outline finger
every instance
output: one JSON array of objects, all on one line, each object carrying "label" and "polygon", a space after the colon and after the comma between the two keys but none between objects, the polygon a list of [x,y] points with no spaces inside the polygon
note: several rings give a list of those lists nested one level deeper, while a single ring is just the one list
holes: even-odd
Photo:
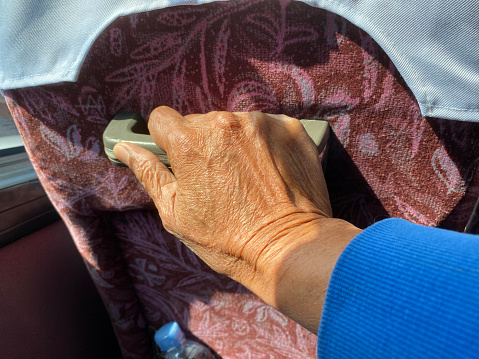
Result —
[{"label": "finger", "polygon": [[171,152],[172,142],[174,144],[178,138],[181,138],[188,130],[188,126],[189,122],[177,111],[167,106],[160,106],[153,111],[150,115],[148,123],[149,132],[156,144],[161,148],[168,153]]},{"label": "finger", "polygon": [[201,123],[205,121],[205,118],[215,112],[211,112],[206,115],[204,114],[189,114],[184,116],[185,120],[189,122],[191,124]]},{"label": "finger", "polygon": [[[307,202],[309,201],[326,216],[331,216],[331,210],[321,165],[319,154],[316,146],[299,120],[285,115],[268,115],[269,119],[267,119],[268,130],[271,140],[271,148],[280,172],[285,182],[293,194],[295,203],[299,206],[305,208],[309,207]],[[307,183],[307,186],[301,186],[300,183]]]},{"label": "finger", "polygon": [[271,121],[275,125],[272,130],[275,132],[275,136],[279,138],[286,136],[291,137],[298,141],[308,141],[309,137],[304,127],[298,119],[286,115],[280,114],[265,114]]},{"label": "finger", "polygon": [[139,181],[157,204],[166,204],[166,207],[169,207],[168,202],[173,195],[172,190],[176,188],[176,178],[160,160],[151,152],[136,145],[125,142],[117,144],[114,148],[114,155],[131,169]]}]

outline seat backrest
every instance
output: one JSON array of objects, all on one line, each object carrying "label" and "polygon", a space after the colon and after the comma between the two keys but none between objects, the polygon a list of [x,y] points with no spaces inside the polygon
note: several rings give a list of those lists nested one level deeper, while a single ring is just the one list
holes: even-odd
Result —
[{"label": "seat backrest", "polygon": [[203,341],[224,358],[315,358],[315,336],[267,306],[241,286],[211,271],[163,228],[150,199],[128,169],[112,166],[103,152],[101,136],[109,120],[119,111],[140,112],[145,119],[156,106],[168,104],[184,114],[218,110],[241,111],[259,110],[271,113],[283,113],[294,117],[328,119],[333,130],[326,174],[334,214],[363,227],[387,217],[401,217],[421,224],[459,229],[466,223],[478,192],[479,181],[474,180],[479,152],[478,124],[421,117],[417,104],[391,62],[370,36],[338,16],[302,3],[270,2],[265,0],[176,7],[122,17],[114,21],[93,45],[76,82],[5,91],[9,105],[43,185],[70,230],[108,309],[125,358],[144,358],[152,355],[148,326],[158,327],[170,320],[177,320],[189,334]]}]

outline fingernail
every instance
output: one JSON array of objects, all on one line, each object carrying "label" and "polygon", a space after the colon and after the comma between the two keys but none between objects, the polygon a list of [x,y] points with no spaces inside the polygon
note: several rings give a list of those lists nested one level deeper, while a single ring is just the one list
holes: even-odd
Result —
[{"label": "fingernail", "polygon": [[113,151],[115,156],[122,162],[128,166],[130,154],[126,148],[120,144],[116,144],[118,145],[115,145]]}]

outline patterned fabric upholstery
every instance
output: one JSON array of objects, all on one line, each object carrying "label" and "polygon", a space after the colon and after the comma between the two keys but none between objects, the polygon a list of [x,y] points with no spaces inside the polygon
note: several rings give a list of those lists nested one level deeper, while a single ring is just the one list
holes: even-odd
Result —
[{"label": "patterned fabric upholstery", "polygon": [[123,17],[111,24],[94,43],[77,82],[6,91],[8,104],[25,141],[27,150],[44,187],[69,228],[107,307],[125,358],[147,358],[153,356],[148,326],[156,327],[176,319],[190,335],[202,340],[223,358],[315,358],[316,337],[264,304],[240,285],[211,271],[177,240],[164,230],[148,196],[128,169],[112,166],[103,152],[102,133],[111,117],[119,111],[137,111],[145,117],[158,105],[169,105],[184,114],[222,110],[237,111],[258,110],[301,118],[323,118],[329,121],[333,130],[326,174],[335,215],[362,227],[389,216],[404,218],[417,223],[461,230],[466,222],[479,192],[479,182],[475,172],[479,155],[479,124],[423,118],[414,99],[390,61],[367,34],[335,15],[300,3],[255,1],[177,7]]}]

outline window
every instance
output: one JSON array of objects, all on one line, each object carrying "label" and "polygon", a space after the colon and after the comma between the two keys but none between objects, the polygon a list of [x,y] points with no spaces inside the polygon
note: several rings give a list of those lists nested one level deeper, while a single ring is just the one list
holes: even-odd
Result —
[{"label": "window", "polygon": [[16,128],[3,97],[0,95],[0,247],[24,236],[59,218],[47,197],[29,160],[19,133]]}]

